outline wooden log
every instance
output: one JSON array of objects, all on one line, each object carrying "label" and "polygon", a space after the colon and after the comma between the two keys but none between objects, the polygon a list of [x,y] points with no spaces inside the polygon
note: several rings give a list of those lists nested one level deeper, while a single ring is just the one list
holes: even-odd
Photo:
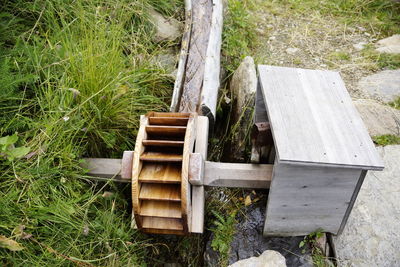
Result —
[{"label": "wooden log", "polygon": [[186,64],[188,55],[190,40],[192,25],[192,13],[191,0],[185,0],[185,25],[183,34],[182,38],[180,55],[179,57],[177,73],[174,85],[173,95],[172,96],[170,110],[172,112],[178,111],[180,99],[182,93],[182,89],[185,76]]},{"label": "wooden log", "polygon": [[255,164],[233,163],[228,163],[212,162],[206,161],[205,164],[204,185],[211,186],[233,187],[242,188],[265,189],[269,188],[271,182],[273,166],[272,164]]},{"label": "wooden log", "polygon": [[209,35],[211,27],[212,7],[212,0],[192,0],[192,27],[190,39],[189,52],[187,60],[182,94],[180,100],[180,104],[179,111],[186,112],[197,112],[204,78],[204,60],[206,56],[208,45]]},{"label": "wooden log", "polygon": [[203,87],[201,93],[201,101],[200,106],[202,115],[209,117],[211,125],[213,125],[215,120],[218,94],[220,83],[220,55],[222,39],[223,17],[223,5],[222,0],[213,0],[213,7],[211,21],[211,27],[209,37],[207,50],[204,65],[205,63]]}]

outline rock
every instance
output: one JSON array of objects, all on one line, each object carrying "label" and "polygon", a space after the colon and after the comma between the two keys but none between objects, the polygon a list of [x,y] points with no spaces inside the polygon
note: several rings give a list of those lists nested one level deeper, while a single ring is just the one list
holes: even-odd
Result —
[{"label": "rock", "polygon": [[387,70],[383,71],[364,77],[358,82],[358,86],[360,89],[362,91],[374,98],[388,103],[393,101],[400,96],[400,69],[395,70]]},{"label": "rock", "polygon": [[149,11],[150,19],[153,24],[155,27],[156,33],[155,31],[154,41],[158,42],[163,41],[173,41],[177,39],[177,38],[181,36],[181,23],[175,19],[173,18],[166,18],[162,15],[153,9]]},{"label": "rock", "polygon": [[164,51],[163,51],[152,58],[150,59],[150,63],[159,67],[166,70],[168,73],[172,73],[176,68],[177,66],[178,57],[173,49],[168,49]]},{"label": "rock", "polygon": [[[307,250],[304,255],[298,245],[305,237],[263,237],[263,230],[265,219],[267,196],[260,191],[256,191],[257,198],[261,199],[247,207],[243,208],[236,218],[238,222],[234,236],[230,245],[229,264],[232,264],[240,260],[259,255],[266,250],[274,250],[279,252],[285,257],[287,266],[290,267],[312,267],[313,265],[309,250]],[[204,257],[207,266],[218,266],[219,256],[211,247],[211,243],[214,235],[212,234],[206,245],[206,249]]]},{"label": "rock", "polygon": [[400,110],[392,108],[392,107],[380,104],[379,102],[373,100],[361,99],[353,101],[371,136],[385,135],[388,134],[396,135],[400,135]]},{"label": "rock", "polygon": [[265,250],[260,256],[256,257],[252,257],[247,259],[241,260],[233,264],[229,265],[229,267],[250,267],[248,266],[255,267],[286,267],[286,263],[285,259],[279,252],[272,250]]},{"label": "rock", "polygon": [[368,173],[363,184],[347,223],[342,234],[335,238],[336,253],[340,261],[343,266],[376,266],[385,267],[400,266],[400,205],[400,145],[390,145],[392,146],[378,147],[378,151],[384,160],[385,168],[382,172],[378,171],[372,171]]},{"label": "rock", "polygon": [[286,54],[287,53],[291,55],[297,54],[296,53],[300,50],[297,48],[287,48],[286,50]]},{"label": "rock", "polygon": [[379,53],[384,53],[399,54],[400,52],[400,34],[396,34],[392,36],[378,41],[376,51],[381,52]]},{"label": "rock", "polygon": [[367,44],[367,42],[360,42],[356,44],[353,44],[354,49],[358,51],[361,51]]},{"label": "rock", "polygon": [[255,94],[257,89],[257,77],[255,65],[253,58],[248,56],[242,62],[234,73],[230,83],[230,87],[233,97],[234,105],[232,126],[239,123],[241,127],[236,127],[237,131],[235,131],[232,141],[235,145],[231,147],[231,160],[239,161],[243,161],[245,156],[245,151],[247,131],[251,126],[252,120],[246,119],[251,117],[252,112],[252,108],[254,105]]}]

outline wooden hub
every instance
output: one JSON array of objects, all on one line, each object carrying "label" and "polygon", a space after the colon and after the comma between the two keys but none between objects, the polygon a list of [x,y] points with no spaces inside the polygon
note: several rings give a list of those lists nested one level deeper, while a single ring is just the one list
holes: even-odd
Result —
[{"label": "wooden hub", "polygon": [[132,196],[134,217],[138,228],[147,233],[166,234],[186,234],[190,232],[191,218],[191,208],[190,187],[188,176],[190,154],[193,150],[197,117],[196,113],[169,113],[151,112],[141,118],[139,131],[137,136],[133,161],[132,176]]}]

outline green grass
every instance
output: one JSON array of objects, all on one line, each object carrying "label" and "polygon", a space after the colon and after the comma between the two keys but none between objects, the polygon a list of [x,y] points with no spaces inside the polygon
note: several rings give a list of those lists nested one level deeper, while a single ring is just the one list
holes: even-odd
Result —
[{"label": "green grass", "polygon": [[[15,148],[27,147],[30,153],[25,157],[11,159],[9,153],[16,151],[9,145],[5,148],[8,154],[0,156],[0,235],[18,242],[24,249],[14,252],[0,247],[0,265],[11,266],[68,266],[72,265],[131,266],[143,263],[152,246],[146,238],[130,228],[129,188],[110,184],[98,184],[85,179],[85,170],[79,167],[80,158],[84,156],[101,157],[120,157],[123,151],[133,148],[140,115],[150,110],[166,110],[171,93],[173,82],[164,70],[150,64],[149,59],[167,44],[155,44],[152,40],[154,30],[147,14],[151,7],[165,14],[179,16],[183,6],[182,1],[126,0],[54,0],[16,1],[5,2],[0,11],[0,85],[2,89],[0,93],[0,137],[16,134]],[[111,197],[102,196],[104,189],[115,192]]]},{"label": "green grass", "polygon": [[250,15],[249,9],[255,9],[256,5],[254,0],[227,0],[227,12],[224,18],[224,23],[222,37],[222,58],[221,58],[223,67],[227,70],[228,76],[235,71],[244,57],[251,55],[251,48],[256,46],[256,35],[255,31],[256,25],[256,18]]},{"label": "green grass", "polygon": [[393,135],[389,135],[389,134],[387,135],[375,136],[372,138],[375,143],[382,146],[389,145],[400,144],[400,136]]}]

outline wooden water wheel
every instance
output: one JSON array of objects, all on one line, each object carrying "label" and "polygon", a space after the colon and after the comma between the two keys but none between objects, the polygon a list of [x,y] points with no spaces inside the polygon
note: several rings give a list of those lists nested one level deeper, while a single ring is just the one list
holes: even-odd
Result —
[{"label": "wooden water wheel", "polygon": [[190,232],[191,218],[191,194],[190,185],[188,180],[189,158],[194,146],[197,117],[196,113],[169,113],[151,112],[141,118],[139,131],[137,136],[133,161],[132,176],[132,197],[134,217],[138,228],[147,233],[176,234],[186,234]]}]

